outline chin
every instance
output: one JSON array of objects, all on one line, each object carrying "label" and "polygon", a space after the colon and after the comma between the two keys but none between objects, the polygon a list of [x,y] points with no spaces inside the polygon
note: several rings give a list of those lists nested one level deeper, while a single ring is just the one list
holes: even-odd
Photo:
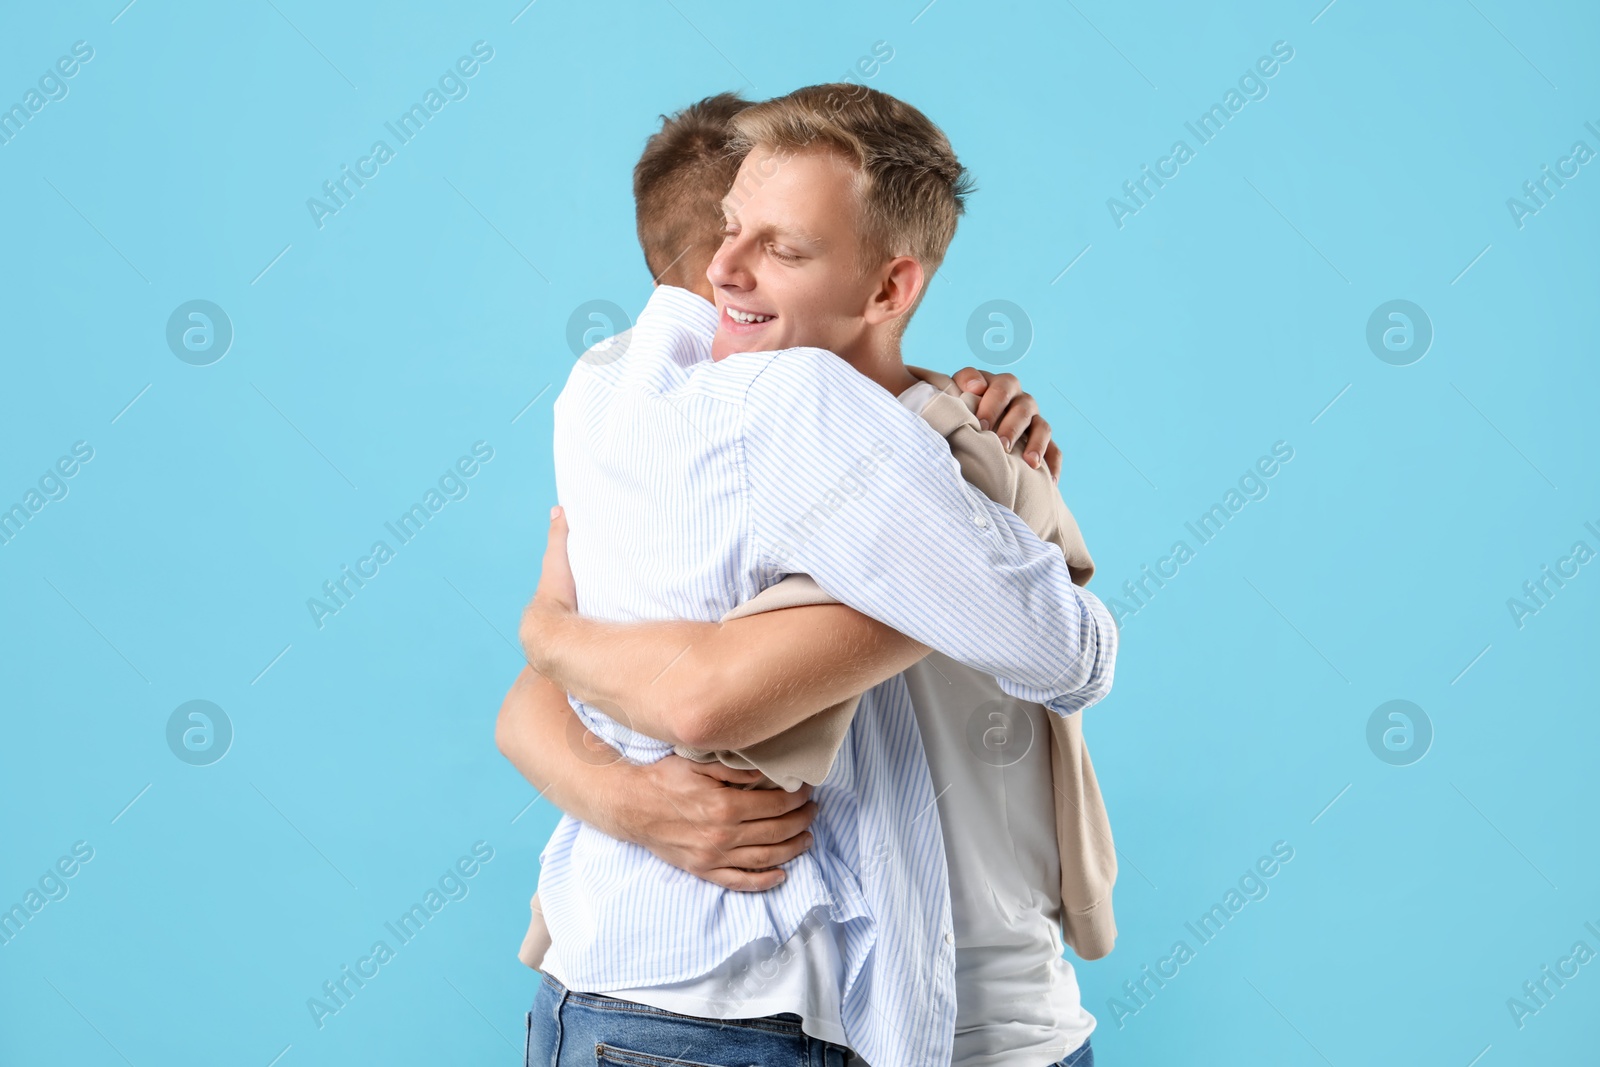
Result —
[{"label": "chin", "polygon": [[740,338],[720,330],[713,337],[711,348],[711,357],[714,362],[732,355],[744,352],[761,350],[758,345],[753,344],[751,338]]}]

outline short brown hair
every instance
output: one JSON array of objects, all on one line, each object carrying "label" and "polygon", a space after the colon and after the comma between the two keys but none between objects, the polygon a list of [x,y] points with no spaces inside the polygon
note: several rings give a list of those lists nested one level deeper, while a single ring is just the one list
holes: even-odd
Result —
[{"label": "short brown hair", "polygon": [[929,276],[942,263],[973,185],[943,132],[919,110],[894,97],[860,84],[834,83],[806,87],[742,110],[732,119],[733,149],[741,158],[756,146],[783,152],[819,147],[838,153],[858,169],[864,251],[881,259],[906,254],[920,261]]},{"label": "short brown hair", "polygon": [[723,220],[722,201],[738,169],[740,158],[729,151],[730,120],[752,105],[737,94],[724,92],[703,99],[671,115],[662,115],[662,128],[650,137],[633,173],[638,238],[652,276],[658,279],[694,245],[715,245]]}]

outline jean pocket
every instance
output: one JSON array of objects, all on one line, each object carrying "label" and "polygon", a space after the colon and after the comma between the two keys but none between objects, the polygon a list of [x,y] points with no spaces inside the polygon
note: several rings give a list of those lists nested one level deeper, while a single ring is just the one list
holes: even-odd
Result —
[{"label": "jean pocket", "polygon": [[596,1046],[596,1061],[598,1066],[612,1065],[612,1067],[728,1067],[728,1065],[705,1064],[697,1061],[626,1050],[613,1045],[603,1043]]}]

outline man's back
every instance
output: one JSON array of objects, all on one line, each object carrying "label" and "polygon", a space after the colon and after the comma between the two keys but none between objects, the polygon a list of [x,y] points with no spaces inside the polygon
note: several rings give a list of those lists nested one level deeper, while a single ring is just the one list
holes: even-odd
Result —
[{"label": "man's back", "polygon": [[[715,310],[704,300],[680,290],[662,288],[656,294],[616,360],[578,361],[555,405],[554,459],[557,485],[570,528],[569,553],[584,615],[614,621],[653,619],[715,620],[754,590],[745,589],[750,553],[742,535],[744,503],[735,458],[728,454],[730,408],[700,391],[685,389],[698,366],[710,364],[700,336],[715,328]],[[683,417],[667,422],[659,417],[665,403]]]},{"label": "man's back", "polygon": [[[760,371],[760,357],[745,357],[700,381],[696,373],[711,368],[704,340],[715,326],[712,306],[680,290],[658,289],[619,359],[578,364],[556,404],[555,459],[558,490],[570,526],[569,555],[584,615],[614,620],[671,619],[714,620],[781,577],[752,542],[742,458],[737,452],[744,385]],[[881,712],[845,746],[832,777],[815,795],[819,805],[812,848],[789,864],[785,883],[763,894],[733,893],[667,865],[645,850],[564,818],[543,854],[540,894],[555,939],[544,968],[570,987],[594,992],[647,990],[701,977],[724,965],[743,947],[764,942],[772,950],[828,921],[845,949],[837,1001],[860,980],[876,940],[868,897],[893,895],[889,877],[920,883],[917,895],[943,895],[944,855],[883,818],[864,818],[862,804],[874,810],[934,802],[926,773],[858,779],[857,765],[904,765],[907,751],[921,752],[905,686],[897,677],[866,697]],[[954,970],[927,945],[903,962],[923,974],[879,975],[881,1006],[871,1008],[860,995],[834,1023],[858,1034],[883,1010],[896,1014]],[[670,745],[636,733],[588,705],[573,703],[590,727],[634,761],[649,762],[670,752]],[[907,865],[856,874],[864,848],[874,855],[910,856]],[[730,1001],[749,997],[742,987],[729,989]]]}]

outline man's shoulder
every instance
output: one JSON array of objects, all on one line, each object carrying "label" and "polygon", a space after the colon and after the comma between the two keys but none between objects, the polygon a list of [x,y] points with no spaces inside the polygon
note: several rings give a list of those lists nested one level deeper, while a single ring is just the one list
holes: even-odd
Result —
[{"label": "man's shoulder", "polygon": [[759,382],[767,383],[778,381],[821,368],[826,360],[838,360],[832,354],[820,349],[804,348],[735,353],[716,362],[704,378],[707,383],[722,382],[741,390],[750,390]]},{"label": "man's shoulder", "polygon": [[765,390],[755,388],[756,383],[763,380],[776,359],[785,354],[778,352],[736,353],[718,361],[706,361],[688,369],[682,376],[672,391],[678,399],[695,398],[733,407],[742,407],[750,403],[760,403]]},{"label": "man's shoulder", "polygon": [[[590,345],[578,355],[561,395],[578,394],[587,389],[597,389],[602,393],[633,389],[649,393],[666,392],[682,384],[699,366],[709,362],[709,348],[715,320],[708,322],[710,305],[692,293],[662,288],[657,291],[632,325],[617,322],[625,328]],[[576,351],[578,338],[570,338]]]},{"label": "man's shoulder", "polygon": [[720,361],[711,375],[703,375],[705,385],[737,397],[744,406],[777,414],[816,410],[848,411],[858,417],[879,409],[886,411],[901,407],[891,395],[831,351],[810,347],[797,347],[782,350],[734,354]]}]

